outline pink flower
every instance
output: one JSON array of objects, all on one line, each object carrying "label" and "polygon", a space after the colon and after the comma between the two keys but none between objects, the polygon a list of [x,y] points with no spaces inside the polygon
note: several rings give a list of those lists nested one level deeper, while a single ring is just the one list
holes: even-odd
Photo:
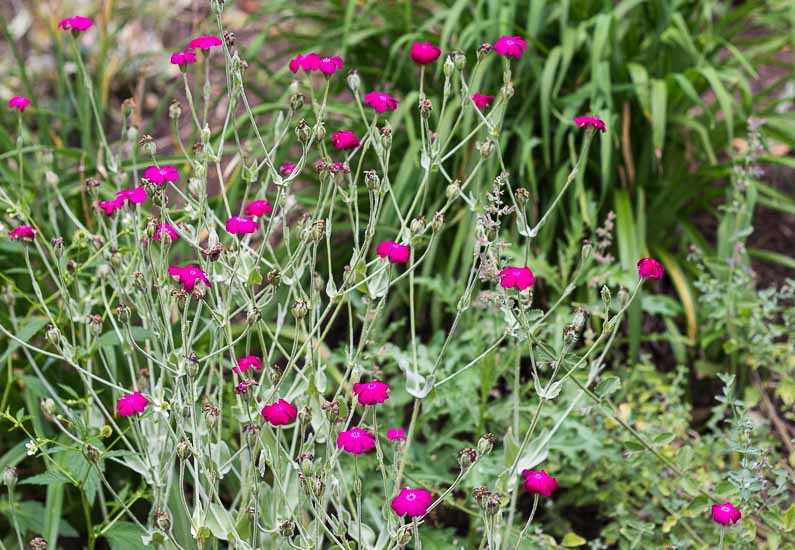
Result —
[{"label": "pink flower", "polygon": [[176,65],[184,66],[196,62],[196,55],[194,52],[187,50],[183,51],[172,53],[170,60],[171,64]]},{"label": "pink flower", "polygon": [[109,217],[117,210],[121,209],[124,205],[124,199],[117,198],[109,201],[98,201],[97,206],[103,210],[106,216]]},{"label": "pink flower", "polygon": [[606,132],[606,127],[605,122],[598,118],[587,116],[582,116],[580,117],[575,117],[574,122],[578,128],[583,128],[592,127],[598,130],[603,133]]},{"label": "pink flower", "polygon": [[652,258],[643,258],[637,262],[638,274],[642,279],[663,279],[664,269],[661,263]]},{"label": "pink flower", "polygon": [[500,278],[500,285],[504,288],[518,288],[521,292],[534,284],[535,278],[530,268],[526,267],[507,266],[498,273],[498,277]]},{"label": "pink flower", "polygon": [[429,42],[422,43],[418,42],[412,44],[410,56],[414,62],[420,65],[425,65],[433,62],[437,60],[441,53],[441,49]]},{"label": "pink flower", "polygon": [[173,182],[178,180],[180,177],[176,167],[168,165],[157,167],[152,165],[147,167],[144,172],[144,177],[153,183],[158,185],[162,185],[167,181]]},{"label": "pink flower", "polygon": [[347,431],[340,432],[337,438],[337,444],[338,448],[343,448],[346,452],[357,455],[370,450],[374,448],[375,444],[375,439],[370,433],[357,427],[355,427]]},{"label": "pink flower", "polygon": [[20,225],[15,228],[9,232],[9,237],[13,240],[17,240],[21,239],[23,240],[30,241],[34,239],[36,234],[36,229],[31,226],[27,225]]},{"label": "pink flower", "polygon": [[375,380],[365,383],[355,383],[353,391],[358,397],[359,403],[363,405],[374,405],[380,403],[382,403],[389,398],[389,392],[391,388],[385,383]]},{"label": "pink flower", "polygon": [[272,213],[273,209],[270,203],[266,200],[262,199],[257,200],[253,201],[246,206],[244,213],[249,216],[261,217],[264,214],[270,215]]},{"label": "pink flower", "polygon": [[410,250],[408,246],[402,245],[393,241],[384,241],[379,244],[376,251],[378,256],[382,258],[388,258],[391,263],[405,263],[409,260],[410,254]]},{"label": "pink flower", "polygon": [[205,273],[200,269],[193,266],[187,265],[182,267],[176,266],[170,266],[168,269],[168,274],[178,279],[179,282],[183,285],[183,289],[188,292],[192,291],[197,281],[203,282],[208,288],[212,286],[209,281]]},{"label": "pink flower", "polygon": [[153,238],[159,241],[164,231],[168,235],[171,241],[178,240],[178,233],[171,225],[164,223],[157,225],[156,233]]},{"label": "pink flower", "polygon": [[193,39],[189,42],[188,47],[189,49],[193,50],[197,49],[208,50],[212,47],[216,46],[220,46],[222,43],[220,39],[215,36],[200,36]]},{"label": "pink flower", "polygon": [[723,525],[734,524],[742,517],[742,513],[729,502],[713,504],[711,509],[712,519],[716,522]]},{"label": "pink flower", "polygon": [[478,109],[482,109],[489,106],[492,101],[494,100],[495,96],[483,95],[477,92],[473,94],[472,99]]},{"label": "pink flower", "polygon": [[[308,56],[302,54],[298,54],[295,58],[290,61],[288,66],[289,70],[293,73],[297,73],[299,69],[303,69],[307,71],[311,70],[306,67],[305,62]],[[308,55],[317,57],[317,54],[312,53]]]},{"label": "pink flower", "polygon": [[133,204],[137,204],[145,202],[148,197],[145,188],[142,186],[137,188],[121,190],[116,193],[116,198],[123,201],[126,200]]},{"label": "pink flower", "polygon": [[410,518],[422,516],[426,513],[433,500],[431,493],[424,489],[411,489],[405,486],[396,497],[392,498],[391,505],[394,512],[399,516],[407,516]]},{"label": "pink flower", "polygon": [[237,366],[232,368],[234,373],[241,374],[246,371],[251,367],[255,368],[257,370],[262,370],[262,365],[259,359],[256,356],[250,355],[237,359]]},{"label": "pink flower", "polygon": [[333,56],[331,57],[323,57],[318,59],[317,65],[317,69],[327,75],[331,75],[337,70],[341,70],[343,67],[343,61],[341,57],[337,56]]},{"label": "pink flower", "polygon": [[494,48],[500,56],[508,56],[516,58],[521,58],[524,50],[528,49],[526,42],[521,37],[515,36],[502,36],[494,43]]},{"label": "pink flower", "polygon": [[145,396],[138,392],[136,392],[124,396],[117,401],[116,408],[119,415],[123,417],[128,417],[133,415],[136,413],[142,413],[145,409],[149,402],[149,401]]},{"label": "pink flower", "polygon": [[8,105],[9,109],[17,108],[20,112],[24,112],[26,107],[31,104],[31,100],[29,98],[22,96],[14,96],[9,100]]},{"label": "pink flower", "polygon": [[296,419],[297,415],[297,410],[295,406],[283,399],[279,399],[276,403],[263,406],[261,413],[262,417],[273,425],[275,426],[286,425]]},{"label": "pink flower", "polygon": [[71,30],[81,32],[85,31],[93,25],[93,21],[90,18],[78,15],[62,19],[58,24],[58,28],[66,30]]},{"label": "pink flower", "polygon": [[289,176],[295,169],[295,165],[291,164],[283,164],[279,169],[280,173],[285,176]]},{"label": "pink flower", "polygon": [[393,112],[396,109],[399,102],[390,95],[376,92],[372,92],[365,94],[364,103],[370,106],[378,113],[383,113],[388,109]]},{"label": "pink flower", "polygon": [[391,428],[388,430],[387,437],[388,439],[394,441],[402,440],[406,441],[405,430],[402,428]]},{"label": "pink flower", "polygon": [[345,130],[332,134],[331,141],[335,148],[339,150],[354,149],[360,145],[360,141],[353,132]]},{"label": "pink flower", "polygon": [[524,469],[521,474],[525,477],[524,488],[533,494],[539,494],[550,497],[557,488],[557,481],[543,470],[538,471]]},{"label": "pink flower", "polygon": [[226,221],[226,231],[231,234],[250,234],[256,232],[259,224],[251,218],[238,216],[234,216]]}]

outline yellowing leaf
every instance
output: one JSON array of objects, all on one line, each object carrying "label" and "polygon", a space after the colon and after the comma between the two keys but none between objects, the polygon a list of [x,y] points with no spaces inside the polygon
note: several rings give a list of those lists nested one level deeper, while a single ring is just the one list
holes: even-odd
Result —
[{"label": "yellowing leaf", "polygon": [[578,547],[583,545],[587,543],[586,539],[585,539],[573,532],[568,532],[563,538],[561,543],[563,547]]},{"label": "yellowing leaf", "polygon": [[677,522],[677,518],[672,515],[668,515],[662,526],[662,532],[664,533],[668,533],[673,527]]}]

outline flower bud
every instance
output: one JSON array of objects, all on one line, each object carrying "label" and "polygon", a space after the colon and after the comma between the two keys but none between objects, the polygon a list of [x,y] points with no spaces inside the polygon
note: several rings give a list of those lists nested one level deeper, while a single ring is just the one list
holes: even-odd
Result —
[{"label": "flower bud", "polygon": [[479,46],[477,50],[477,57],[479,61],[483,59],[490,54],[493,50],[493,46],[489,43],[484,43]]},{"label": "flower bud", "polygon": [[313,474],[314,460],[314,454],[306,452],[299,454],[299,455],[297,460],[302,471],[305,476],[310,476]]},{"label": "flower bud", "polygon": [[489,454],[492,450],[497,437],[491,433],[487,433],[482,435],[478,442],[477,447],[477,451],[480,456],[485,456]]},{"label": "flower bud", "polygon": [[173,98],[169,106],[169,118],[173,120],[178,120],[181,116],[182,110],[181,105],[177,99]]},{"label": "flower bud", "polygon": [[154,521],[158,528],[159,529],[164,532],[168,532],[171,527],[171,517],[169,513],[165,511],[158,511],[154,513]]},{"label": "flower bud", "polygon": [[130,308],[125,304],[120,304],[116,309],[115,313],[118,318],[121,322],[125,324],[130,321],[131,313]]},{"label": "flower bud", "polygon": [[48,169],[45,173],[45,183],[53,187],[57,187],[59,183],[60,179],[56,173]]},{"label": "flower bud", "polygon": [[322,142],[325,137],[326,133],[325,125],[322,121],[318,121],[315,127],[314,133],[315,141]]},{"label": "flower bud", "polygon": [[47,397],[40,400],[40,406],[42,413],[47,420],[52,420],[54,416],[55,412],[55,403],[51,398]]},{"label": "flower bud", "polygon": [[30,550],[47,550],[48,546],[47,540],[42,537],[35,537],[29,541],[29,546]]},{"label": "flower bud", "polygon": [[325,231],[326,227],[324,219],[318,219],[313,222],[309,229],[309,236],[312,242],[320,242],[325,235]]},{"label": "flower bud", "polygon": [[100,437],[104,438],[105,439],[109,437],[113,434],[113,430],[112,429],[109,425],[105,424],[100,429]]},{"label": "flower bud", "polygon": [[199,199],[203,196],[204,187],[200,179],[195,177],[191,177],[188,181],[187,186],[188,190],[194,198]]},{"label": "flower bud", "polygon": [[274,269],[268,272],[266,276],[266,281],[269,285],[274,287],[279,286],[280,280],[280,272]]},{"label": "flower bud", "polygon": [[247,314],[246,321],[249,326],[254,325],[262,319],[260,308],[253,306],[247,310]]},{"label": "flower bud", "polygon": [[139,139],[138,144],[140,148],[143,155],[152,157],[156,155],[157,147],[151,135],[146,134]]},{"label": "flower bud", "polygon": [[583,241],[581,251],[581,262],[584,263],[590,258],[592,251],[593,247],[591,241],[587,239]]},{"label": "flower bud", "polygon": [[458,457],[458,462],[460,467],[462,471],[468,469],[477,462],[478,458],[478,454],[476,450],[472,448],[464,448],[459,452]]},{"label": "flower bud", "polygon": [[611,293],[609,289],[606,285],[603,285],[600,292],[602,300],[605,305],[606,306],[610,306],[609,305],[611,301]]},{"label": "flower bud", "polygon": [[364,178],[367,189],[374,192],[379,190],[380,186],[380,178],[375,170],[368,170],[364,172]]},{"label": "flower bud", "polygon": [[456,69],[460,71],[464,69],[466,64],[466,58],[464,53],[459,50],[455,50],[449,54],[452,59]]},{"label": "flower bud", "polygon": [[62,257],[64,250],[64,239],[61,237],[57,237],[51,240],[51,244],[53,248],[55,256],[58,258]]},{"label": "flower bud", "polygon": [[290,96],[289,102],[289,106],[292,111],[296,112],[302,109],[305,103],[305,98],[303,94],[299,93],[295,93]]},{"label": "flower bud", "polygon": [[354,70],[348,72],[346,79],[347,83],[350,90],[356,95],[361,85],[361,81],[358,72]]},{"label": "flower bud", "polygon": [[297,139],[301,144],[307,144],[312,134],[312,130],[306,122],[306,121],[302,119],[297,122],[295,131]]},{"label": "flower bud", "polygon": [[493,140],[487,139],[482,143],[478,147],[481,157],[485,159],[489,158],[494,152],[496,150],[496,146]]},{"label": "flower bud", "polygon": [[458,196],[461,192],[460,181],[456,179],[447,186],[446,191],[446,197],[448,200],[452,200]]},{"label": "flower bud", "polygon": [[450,55],[448,55],[445,61],[443,66],[443,70],[445,77],[449,78],[452,74],[455,68],[455,64],[452,59]]},{"label": "flower bud", "polygon": [[11,466],[7,466],[4,470],[3,475],[3,481],[5,485],[10,489],[8,490],[13,490],[17,482],[18,478],[17,473],[15,468]]},{"label": "flower bud", "polygon": [[91,464],[95,464],[99,461],[100,454],[99,450],[91,444],[86,444],[83,448],[83,454],[87,461]]},{"label": "flower bud", "polygon": [[127,130],[126,137],[127,141],[131,143],[136,143],[139,136],[139,129],[135,126],[130,126]]},{"label": "flower bud", "polygon": [[291,311],[293,315],[297,320],[301,320],[305,318],[309,310],[309,304],[305,300],[298,298],[294,303],[292,307]]},{"label": "flower bud", "polygon": [[444,222],[444,214],[440,211],[435,213],[432,219],[431,223],[431,227],[433,232],[437,232],[443,228]]},{"label": "flower bud", "polygon": [[381,143],[384,148],[387,149],[391,148],[392,142],[392,129],[388,122],[380,129]]},{"label": "flower bud", "polygon": [[49,324],[46,330],[46,338],[53,346],[58,347],[60,346],[61,334],[59,330],[55,325]]},{"label": "flower bud", "polygon": [[629,299],[629,293],[627,289],[623,287],[619,290],[618,297],[618,301],[619,303],[622,307],[626,305]]},{"label": "flower bud", "polygon": [[418,235],[424,232],[426,225],[425,220],[423,216],[419,216],[410,222],[410,231],[412,235]]},{"label": "flower bud", "polygon": [[292,538],[294,534],[294,530],[295,528],[294,523],[290,520],[284,520],[279,526],[279,532],[282,537],[288,538]]},{"label": "flower bud", "polygon": [[525,188],[519,188],[515,191],[515,195],[518,205],[524,205],[528,201],[530,196],[529,191]]},{"label": "flower bud", "polygon": [[243,426],[243,431],[245,435],[246,441],[247,446],[251,449],[255,449],[258,442],[260,429],[259,425],[253,424],[248,424]]},{"label": "flower bud", "polygon": [[572,323],[576,331],[579,333],[582,331],[587,321],[588,316],[588,312],[585,308],[579,307],[577,309]]},{"label": "flower bud", "polygon": [[395,538],[396,543],[397,547],[401,548],[405,547],[412,541],[414,534],[414,523],[409,523],[400,527],[397,531]]},{"label": "flower bud", "polygon": [[337,401],[333,401],[329,402],[324,401],[321,403],[321,407],[330,423],[335,423],[339,418],[340,409],[339,408],[339,404]]},{"label": "flower bud", "polygon": [[178,457],[182,460],[186,460],[191,456],[192,452],[191,445],[188,440],[184,439],[177,443],[176,449],[176,453]]},{"label": "flower bud", "polygon": [[430,99],[426,98],[419,99],[419,110],[422,116],[427,119],[432,111],[432,103]]}]

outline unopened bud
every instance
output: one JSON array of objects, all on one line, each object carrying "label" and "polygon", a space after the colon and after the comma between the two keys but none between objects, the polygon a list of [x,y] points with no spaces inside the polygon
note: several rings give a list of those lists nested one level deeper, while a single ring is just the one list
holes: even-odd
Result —
[{"label": "unopened bud", "polygon": [[120,304],[116,309],[116,315],[121,322],[126,324],[130,321],[131,313],[130,308],[125,304]]},{"label": "unopened bud", "polygon": [[461,470],[466,470],[476,463],[478,459],[478,454],[476,450],[472,448],[464,448],[459,452],[458,457],[458,462]]},{"label": "unopened bud", "polygon": [[361,85],[361,81],[358,72],[352,69],[347,75],[346,79],[349,89],[356,95]]},{"label": "unopened bud", "polygon": [[279,532],[282,537],[289,538],[293,537],[294,533],[295,526],[293,522],[288,520],[282,522],[279,526]]},{"label": "unopened bud", "polygon": [[412,235],[416,235],[420,234],[425,231],[426,223],[424,217],[420,216],[412,220],[410,224],[410,230]]},{"label": "unopened bud", "polygon": [[490,157],[494,152],[496,150],[496,146],[494,141],[490,139],[486,139],[484,142],[479,145],[479,151],[482,158],[486,159]]},{"label": "unopened bud", "polygon": [[292,314],[297,320],[301,320],[305,318],[309,310],[309,304],[305,300],[301,299],[297,299],[293,305],[291,309]]},{"label": "unopened bud", "polygon": [[4,470],[3,475],[3,481],[5,485],[10,489],[8,490],[13,490],[17,482],[18,478],[17,473],[15,468],[11,466],[7,466]]},{"label": "unopened bud", "polygon": [[446,196],[449,201],[457,197],[461,193],[460,181],[456,179],[447,186],[446,191]]},{"label": "unopened bud", "polygon": [[378,191],[380,187],[380,178],[375,170],[368,170],[364,172],[365,183],[369,191]]},{"label": "unopened bud", "polygon": [[176,453],[178,457],[182,460],[186,460],[191,456],[192,452],[191,444],[186,440],[184,439],[177,443],[176,449]]},{"label": "unopened bud", "polygon": [[47,550],[48,546],[47,540],[42,537],[35,537],[29,541],[29,546],[30,550]]},{"label": "unopened bud", "polygon": [[43,414],[47,420],[52,420],[54,416],[55,412],[55,403],[50,397],[41,399],[40,403],[40,407]]},{"label": "unopened bud", "polygon": [[92,445],[86,444],[83,448],[83,454],[87,461],[92,464],[95,464],[99,461],[100,453],[98,449]]},{"label": "unopened bud", "polygon": [[444,214],[440,211],[435,213],[432,219],[431,224],[432,231],[437,232],[443,228],[444,222]]},{"label": "unopened bud", "polygon": [[312,130],[306,122],[306,121],[302,119],[297,123],[295,131],[298,141],[303,144],[307,143],[311,137],[312,133]]},{"label": "unopened bud", "polygon": [[157,149],[157,147],[151,135],[145,134],[139,139],[138,144],[140,148],[143,155],[148,156],[155,156]]},{"label": "unopened bud", "polygon": [[46,330],[46,337],[49,342],[54,346],[58,347],[60,346],[61,334],[59,330],[55,325],[49,324]]},{"label": "unopened bud", "polygon": [[289,104],[290,108],[294,113],[302,109],[305,103],[305,98],[303,94],[299,93],[296,93],[290,96]]},{"label": "unopened bud", "polygon": [[155,523],[160,530],[164,532],[168,532],[171,527],[171,517],[169,513],[165,511],[158,511],[154,513],[154,519]]},{"label": "unopened bud", "polygon": [[487,433],[482,435],[478,442],[477,449],[479,455],[483,456],[488,455],[492,451],[494,444],[496,440],[496,436],[491,433]]},{"label": "unopened bud", "polygon": [[611,301],[611,293],[609,289],[606,285],[603,285],[600,292],[602,300],[605,305],[606,306],[610,306],[609,305]]}]

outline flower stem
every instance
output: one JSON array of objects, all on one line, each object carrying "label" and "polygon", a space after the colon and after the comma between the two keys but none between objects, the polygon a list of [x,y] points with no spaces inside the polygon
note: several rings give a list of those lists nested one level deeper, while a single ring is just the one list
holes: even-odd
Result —
[{"label": "flower stem", "polygon": [[537,507],[539,500],[539,495],[535,494],[532,508],[531,513],[524,527],[520,533],[515,546],[513,550],[518,550],[521,544],[523,538],[527,532],[533,520]]}]

